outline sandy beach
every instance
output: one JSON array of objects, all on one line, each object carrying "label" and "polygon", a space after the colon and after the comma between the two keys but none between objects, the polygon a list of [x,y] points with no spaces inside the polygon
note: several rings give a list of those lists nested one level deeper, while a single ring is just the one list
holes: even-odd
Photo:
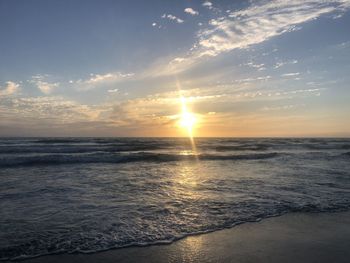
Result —
[{"label": "sandy beach", "polygon": [[157,245],[145,247],[132,247],[91,254],[68,254],[44,256],[23,261],[29,263],[41,263],[46,262],[50,263],[63,262],[187,262],[306,262],[349,262],[350,254],[350,212],[340,212],[338,213],[293,213],[252,223],[246,223],[233,228],[195,236],[190,236],[168,245]]}]

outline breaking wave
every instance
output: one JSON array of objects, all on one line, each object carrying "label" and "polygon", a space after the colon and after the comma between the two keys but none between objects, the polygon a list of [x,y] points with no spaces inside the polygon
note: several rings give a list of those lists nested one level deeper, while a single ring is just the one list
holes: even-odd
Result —
[{"label": "breaking wave", "polygon": [[37,165],[55,165],[66,164],[112,163],[144,162],[165,162],[189,160],[208,160],[206,161],[215,160],[255,160],[273,158],[283,154],[279,153],[261,153],[243,154],[229,155],[207,154],[167,154],[163,153],[141,152],[121,154],[122,153],[108,153],[94,152],[96,153],[80,154],[52,154],[46,155],[24,156],[12,156],[0,157],[0,167],[34,166]]}]

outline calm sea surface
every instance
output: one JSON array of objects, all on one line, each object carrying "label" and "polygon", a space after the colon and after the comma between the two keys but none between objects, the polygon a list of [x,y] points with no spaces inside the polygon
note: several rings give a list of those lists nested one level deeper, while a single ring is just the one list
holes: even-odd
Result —
[{"label": "calm sea surface", "polygon": [[168,243],[187,235],[230,227],[243,222],[259,220],[270,216],[297,211],[319,212],[348,210],[350,206],[350,139],[195,139],[197,152],[193,152],[189,139],[169,139],[49,138],[10,139],[0,138],[0,260],[30,257],[44,254],[81,252],[86,253],[133,245],[145,245],[159,243]]}]

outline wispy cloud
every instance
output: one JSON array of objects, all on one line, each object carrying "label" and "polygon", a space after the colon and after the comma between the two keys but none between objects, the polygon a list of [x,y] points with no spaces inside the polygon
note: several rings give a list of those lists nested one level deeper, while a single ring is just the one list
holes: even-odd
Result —
[{"label": "wispy cloud", "polygon": [[240,83],[254,82],[259,81],[266,81],[271,79],[272,77],[268,75],[266,76],[262,76],[254,78],[250,78],[240,79],[235,80],[235,82]]},{"label": "wispy cloud", "polygon": [[189,14],[192,15],[199,15],[199,12],[191,8],[186,8],[185,7],[184,12]]},{"label": "wispy cloud", "polygon": [[293,64],[297,64],[298,62],[298,60],[291,60],[289,61],[283,61],[277,62],[274,66],[275,69],[277,69],[286,65]]},{"label": "wispy cloud", "polygon": [[205,1],[202,5],[207,8],[210,9],[214,8],[213,7],[213,4],[209,1]]},{"label": "wispy cloud", "polygon": [[85,81],[87,82],[84,83],[89,84],[94,84],[103,82],[108,81],[114,81],[126,78],[133,76],[133,74],[132,73],[128,73],[124,74],[120,72],[116,72],[118,73],[97,74],[91,74],[91,78]]},{"label": "wispy cloud", "polygon": [[347,42],[343,42],[341,43],[336,45],[335,47],[339,49],[343,49],[348,48],[350,47],[350,41],[345,41]]},{"label": "wispy cloud", "polygon": [[20,85],[19,84],[12,81],[8,81],[7,80],[6,85],[3,89],[0,85],[0,97],[3,96],[9,96],[17,93],[19,90]]},{"label": "wispy cloud", "polygon": [[68,100],[62,97],[56,96],[41,96],[43,97],[8,98],[0,103],[0,115],[1,123],[0,134],[5,135],[18,135],[20,136],[33,135],[37,136],[50,134],[60,136],[73,136],[92,135],[99,131],[111,130],[112,122],[105,117],[105,112],[111,112],[112,108],[108,104],[98,105],[85,105],[72,100]]},{"label": "wispy cloud", "polygon": [[[92,121],[98,119],[101,112],[109,108],[105,105],[102,107],[91,105],[87,105],[81,104],[72,100],[68,100],[59,96],[44,96],[40,97],[25,97],[11,99],[4,102],[6,105],[6,115],[8,116],[13,115],[13,118],[27,118],[51,120],[52,122],[69,123],[80,121]],[[5,109],[2,110],[0,115],[5,113]]]},{"label": "wispy cloud", "polygon": [[90,77],[87,79],[79,79],[75,81],[71,79],[70,83],[74,85],[77,85],[78,89],[84,90],[88,90],[92,89],[106,85],[108,85],[120,82],[127,80],[133,77],[135,73],[131,73],[113,72],[115,73],[95,74],[90,74]]},{"label": "wispy cloud", "polygon": [[172,21],[176,21],[175,22],[180,24],[184,22],[184,20],[177,17],[171,14],[164,14],[160,17],[164,19],[168,19]]},{"label": "wispy cloud", "polygon": [[[253,1],[247,8],[237,11],[221,12],[222,16],[209,20],[209,26],[198,31],[196,36],[196,40],[192,47],[187,53],[182,56],[178,56],[169,61],[166,66],[163,65],[155,71],[155,76],[177,74],[186,70],[201,62],[205,58],[219,56],[217,55],[237,49],[246,49],[253,45],[261,43],[279,35],[299,29],[302,24],[318,18],[323,15],[328,14],[342,13],[350,8],[350,0],[323,0],[325,1],[302,0],[288,1],[280,0],[262,1]],[[212,8],[214,6],[209,2],[203,2],[204,6]],[[277,69],[285,64],[276,64]],[[164,13],[163,18],[168,17]]]},{"label": "wispy cloud", "polygon": [[119,89],[115,88],[117,89],[109,89],[108,92],[111,93],[115,93],[119,91]]},{"label": "wispy cloud", "polygon": [[305,104],[288,104],[290,105],[276,106],[266,106],[262,108],[262,111],[274,111],[289,110],[297,108],[305,107]]},{"label": "wispy cloud", "polygon": [[49,75],[34,75],[36,76],[32,76],[31,80],[29,80],[29,82],[34,84],[41,92],[45,94],[49,94],[53,92],[55,88],[56,88],[60,85],[59,84],[58,82],[50,82],[46,80],[48,76]]},{"label": "wispy cloud", "polygon": [[265,70],[266,69],[265,64],[262,63],[258,64],[257,64],[253,62],[249,62],[243,65],[247,66],[248,66],[248,67],[257,69],[259,71]]},{"label": "wispy cloud", "polygon": [[245,9],[232,12],[225,16],[210,20],[210,28],[199,32],[198,37],[199,51],[201,54],[215,56],[221,53],[236,49],[246,48],[251,45],[260,43],[273,37],[295,29],[295,26],[317,18],[324,14],[338,11],[340,12],[349,7],[349,0],[343,0],[315,1],[308,0],[304,1],[299,0],[293,1],[276,0],[274,1],[259,1]]},{"label": "wispy cloud", "polygon": [[281,75],[281,76],[286,77],[291,77],[300,75],[300,73],[298,72],[294,72],[292,73],[286,73]]}]

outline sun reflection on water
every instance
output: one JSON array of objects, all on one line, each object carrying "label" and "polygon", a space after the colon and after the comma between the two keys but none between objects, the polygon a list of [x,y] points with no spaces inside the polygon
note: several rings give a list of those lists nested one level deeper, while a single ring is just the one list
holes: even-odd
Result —
[{"label": "sun reflection on water", "polygon": [[[197,186],[197,179],[198,179],[194,172],[194,170],[196,165],[195,164],[190,166],[183,165],[180,167],[177,174],[178,174],[177,182],[181,185],[185,185],[187,187],[191,186],[191,187],[195,188],[193,187]],[[192,191],[195,189],[191,189]]]},{"label": "sun reflection on water", "polygon": [[184,239],[181,243],[181,248],[182,261],[185,262],[194,262],[203,257],[201,255],[203,252],[203,237],[200,235],[196,236],[190,236]]}]

